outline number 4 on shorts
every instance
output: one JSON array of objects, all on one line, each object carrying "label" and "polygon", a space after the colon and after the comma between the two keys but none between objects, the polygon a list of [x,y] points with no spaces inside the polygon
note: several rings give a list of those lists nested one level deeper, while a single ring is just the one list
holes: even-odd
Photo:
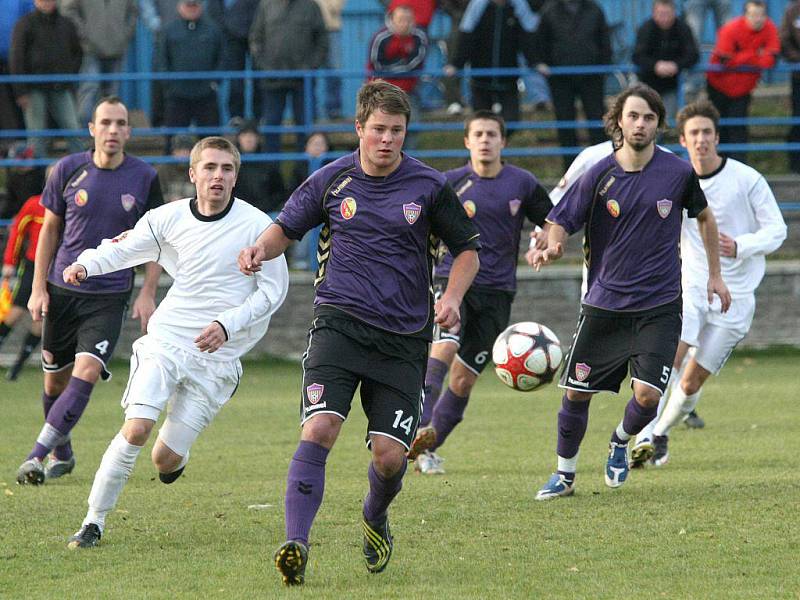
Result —
[{"label": "number 4 on shorts", "polygon": [[101,355],[105,355],[107,353],[109,345],[109,341],[108,340],[104,340],[95,345],[95,348],[99,351]]}]

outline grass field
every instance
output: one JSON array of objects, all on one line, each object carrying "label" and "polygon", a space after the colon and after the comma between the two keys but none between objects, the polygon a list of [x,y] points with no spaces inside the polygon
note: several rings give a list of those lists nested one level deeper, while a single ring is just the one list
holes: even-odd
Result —
[{"label": "grass field", "polygon": [[391,513],[396,551],[386,573],[368,575],[360,558],[360,506],[366,491],[367,452],[363,446],[365,421],[357,404],[329,460],[325,499],[314,527],[306,585],[301,589],[283,589],[270,557],[283,538],[283,498],[287,466],[297,444],[299,366],[285,363],[250,363],[239,392],[195,446],[184,477],[170,487],[160,483],[144,452],[97,549],[68,551],[64,542],[81,524],[92,479],[104,449],[122,422],[118,400],[126,379],[126,365],[117,363],[113,381],[99,386],[73,438],[79,464],[72,475],[37,488],[16,486],[14,476],[41,426],[40,374],[30,369],[16,385],[0,382],[0,598],[335,598],[503,599],[508,598],[800,598],[800,480],[797,455],[800,430],[797,408],[799,351],[737,354],[719,377],[710,382],[698,408],[708,424],[702,432],[676,428],[671,438],[672,461],[664,468],[634,472],[623,489],[606,489],[602,474],[609,434],[621,417],[627,397],[604,394],[594,399],[574,497],[541,504],[532,498],[554,467],[555,422],[560,396],[555,386],[528,396],[505,389],[490,372],[480,380],[465,420],[442,449],[447,475],[427,478],[410,472]]}]

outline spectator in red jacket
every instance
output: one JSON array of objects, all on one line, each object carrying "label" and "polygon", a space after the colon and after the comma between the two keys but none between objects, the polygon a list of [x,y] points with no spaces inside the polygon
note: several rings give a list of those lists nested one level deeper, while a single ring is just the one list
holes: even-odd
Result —
[{"label": "spectator in red jacket", "polygon": [[[14,278],[17,282],[12,286],[12,305],[0,323],[0,346],[18,321],[27,311],[27,303],[31,293],[34,269],[34,262],[38,237],[44,218],[45,209],[40,204],[41,193],[29,198],[15,217],[9,230],[9,235],[3,258],[2,275],[3,285],[9,285]],[[27,359],[39,343],[41,338],[42,322],[32,322],[16,361],[8,371],[6,376],[9,381],[16,380]]]},{"label": "spectator in red jacket", "polygon": [[410,8],[413,12],[414,22],[416,26],[426,31],[432,21],[437,5],[436,0],[381,0],[386,7],[387,14],[391,14],[397,7],[402,6]]},{"label": "spectator in red jacket", "polygon": [[[417,117],[420,103],[416,90],[419,77],[393,77],[397,75],[410,75],[420,72],[424,64],[428,46],[428,38],[424,31],[415,25],[413,8],[406,5],[398,5],[388,13],[385,26],[376,32],[370,43],[367,70],[369,79],[381,78],[397,86],[408,94],[412,107],[412,122]],[[406,148],[414,148],[414,135],[406,137]]]},{"label": "spectator in red jacket", "polygon": [[[748,116],[751,95],[758,83],[761,76],[761,70],[772,68],[780,51],[780,41],[777,27],[766,15],[766,3],[762,0],[748,0],[745,4],[744,15],[730,21],[719,29],[715,46],[710,60],[711,64],[732,68],[739,67],[753,67],[758,70],[745,71],[715,71],[707,73],[707,86],[709,99],[715,104],[723,118],[744,118]],[[748,141],[747,126],[720,126],[720,142],[742,144]],[[746,153],[727,153],[738,160],[744,160]]]}]

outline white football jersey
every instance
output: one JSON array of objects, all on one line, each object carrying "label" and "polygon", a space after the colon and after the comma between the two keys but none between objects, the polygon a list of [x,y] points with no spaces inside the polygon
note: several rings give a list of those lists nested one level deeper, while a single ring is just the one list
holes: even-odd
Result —
[{"label": "white football jersey", "polygon": [[[708,203],[716,219],[720,232],[734,239],[737,246],[736,258],[720,257],[722,277],[733,296],[752,294],[761,282],[765,271],[765,256],[779,248],[787,236],[787,228],[772,191],[763,176],[754,169],[732,158],[724,158],[721,167],[712,174],[698,177]],[[707,257],[696,219],[684,219],[681,240],[683,283],[684,288],[695,287],[706,289],[708,275]]]},{"label": "white football jersey", "polygon": [[[185,199],[170,203],[149,211],[139,220],[134,228],[112,241],[81,253],[76,261],[86,268],[89,277],[153,261],[160,263],[175,280],[148,323],[148,335],[214,360],[227,361],[238,359],[255,345],[265,334],[272,314],[279,308],[286,296],[288,288],[288,269],[283,255],[262,264],[262,270],[253,276],[245,276],[238,270],[237,257],[243,247],[254,244],[257,238],[273,222],[266,214],[242,200],[232,199],[229,209],[212,217],[203,216],[195,209],[195,200]],[[201,353],[194,344],[195,339],[212,321],[219,321],[229,338],[215,353]]]},{"label": "white football jersey", "polygon": [[613,143],[609,140],[583,149],[571,164],[566,172],[560,180],[555,188],[549,194],[551,201],[555,206],[560,201],[568,189],[587,171],[601,160],[613,152]]}]

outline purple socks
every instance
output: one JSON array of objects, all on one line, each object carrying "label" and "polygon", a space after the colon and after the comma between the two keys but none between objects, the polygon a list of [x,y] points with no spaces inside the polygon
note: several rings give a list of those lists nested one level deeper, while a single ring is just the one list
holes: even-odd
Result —
[{"label": "purple socks", "polygon": [[580,444],[585,434],[588,423],[589,401],[582,402],[569,400],[565,393],[562,399],[562,407],[558,414],[558,426],[557,455],[566,458],[571,458],[577,455]]},{"label": "purple socks", "polygon": [[[65,444],[57,446],[54,450],[54,453],[57,459],[65,461],[70,459],[73,455],[71,444],[71,441],[67,441]],[[42,399],[45,419],[46,419],[53,405],[60,396],[52,396],[43,392]]]},{"label": "purple socks", "polygon": [[307,545],[310,530],[323,498],[325,479],[325,465],[329,450],[321,445],[308,441],[301,441],[290,463],[287,479],[287,486],[285,502],[286,540],[298,540]]},{"label": "purple socks", "polygon": [[456,426],[456,425],[462,421],[470,396],[464,397],[457,396],[452,390],[448,388],[441,397],[437,403],[434,412],[432,422],[437,438],[436,445],[432,450],[443,445],[446,439]]},{"label": "purple socks", "polygon": [[657,411],[657,405],[650,407],[642,407],[633,396],[626,406],[624,416],[622,422],[622,429],[629,437],[625,440],[621,439],[616,431],[612,434],[611,441],[620,444],[627,444],[630,438],[638,434],[655,418]]},{"label": "purple socks", "polygon": [[385,519],[389,505],[402,488],[402,480],[407,468],[407,461],[404,460],[401,468],[392,478],[385,479],[377,473],[372,462],[369,463],[368,476],[370,488],[364,503],[363,513],[366,520],[372,523],[380,523]]},{"label": "purple socks", "polygon": [[422,414],[420,418],[419,427],[425,427],[430,423],[432,418],[434,407],[440,396],[443,383],[448,371],[449,367],[446,363],[435,358],[429,356],[427,363],[425,382],[424,386],[425,398]]},{"label": "purple socks", "polygon": [[[52,396],[43,395],[43,404],[47,414],[45,427],[28,458],[38,458],[42,461],[52,449],[59,444],[55,440],[55,432],[63,437],[67,435],[78,422],[89,400],[94,384],[72,376],[65,390],[50,404],[49,410],[47,405],[52,400]],[[67,457],[71,456],[71,447],[69,453]]]}]

